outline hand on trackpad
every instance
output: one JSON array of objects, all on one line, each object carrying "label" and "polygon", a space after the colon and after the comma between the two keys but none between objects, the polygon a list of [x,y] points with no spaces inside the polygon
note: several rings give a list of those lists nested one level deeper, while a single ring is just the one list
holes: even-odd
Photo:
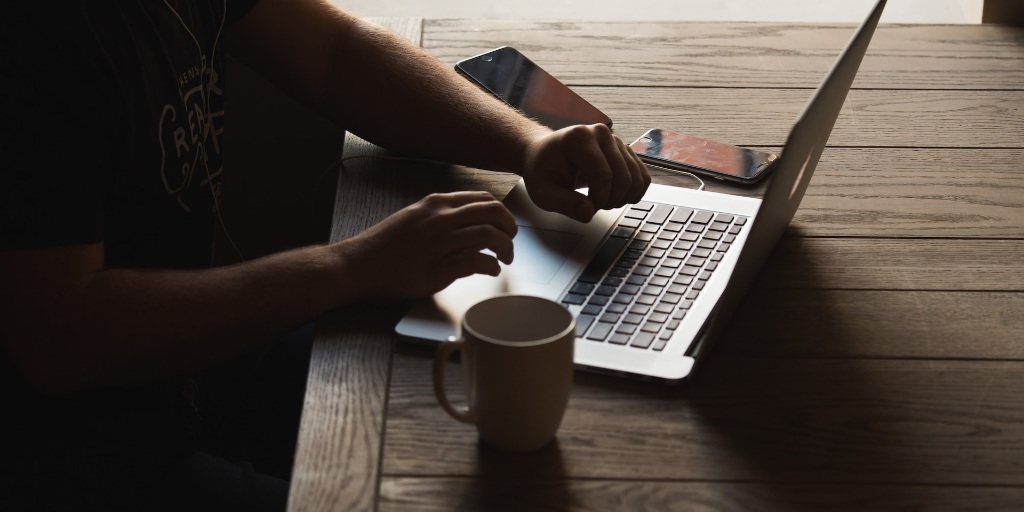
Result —
[{"label": "hand on trackpad", "polygon": [[528,282],[540,284],[547,284],[554,278],[583,238],[580,234],[549,230],[520,225],[517,233],[513,240],[515,256],[512,265],[502,265],[503,273],[511,280]]}]

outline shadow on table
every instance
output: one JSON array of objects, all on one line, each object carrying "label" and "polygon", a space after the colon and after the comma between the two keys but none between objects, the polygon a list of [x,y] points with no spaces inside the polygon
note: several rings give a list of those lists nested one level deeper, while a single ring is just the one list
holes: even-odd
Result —
[{"label": "shadow on table", "polygon": [[[463,490],[459,510],[469,510],[485,512],[534,510],[561,511],[570,509],[572,496],[568,486],[561,447],[557,440],[550,445],[538,451],[525,453],[509,453],[491,447],[483,443],[478,444],[475,476],[472,485]],[[530,479],[530,474],[538,475]]]},{"label": "shadow on table", "polygon": [[[928,492],[884,485],[865,498],[863,484],[926,483],[929,455],[928,424],[949,421],[929,403],[924,406],[915,400],[917,377],[892,361],[879,360],[859,351],[858,340],[864,336],[856,326],[871,319],[850,318],[842,303],[850,296],[818,285],[820,267],[799,238],[789,238],[766,266],[761,277],[744,300],[730,328],[690,382],[674,388],[579,374],[573,412],[565,427],[580,446],[566,446],[566,451],[583,459],[597,447],[625,468],[645,469],[644,476],[672,482],[654,486],[662,490],[675,489],[680,493],[653,493],[664,503],[645,503],[644,507],[668,506],[675,500],[711,501],[724,508],[742,507],[795,509],[886,506],[886,493]],[[789,288],[770,275],[796,267],[801,273],[799,288]],[[574,477],[595,470],[573,464],[570,469]],[[697,490],[681,491],[687,482],[702,482]],[[599,459],[588,463],[602,473]]]}]

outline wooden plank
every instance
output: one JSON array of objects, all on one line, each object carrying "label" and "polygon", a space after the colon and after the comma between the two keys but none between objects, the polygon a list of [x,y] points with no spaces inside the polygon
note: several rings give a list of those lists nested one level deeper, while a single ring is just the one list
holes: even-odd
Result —
[{"label": "wooden plank", "polygon": [[[530,20],[430,20],[425,27],[424,46],[448,64],[501,45],[515,46],[540,65],[569,85],[815,88],[853,33],[854,24],[831,25],[780,23],[606,22],[581,22]],[[876,32],[854,87],[914,89],[1021,89],[1024,85],[1024,29],[1010,27],[881,25]]]},{"label": "wooden plank", "polygon": [[801,235],[826,236],[957,237],[996,237],[1019,238],[1024,234],[1024,151],[1016,150],[860,149],[830,148],[825,151],[792,225]]},{"label": "wooden plank", "polygon": [[782,239],[760,274],[758,287],[792,289],[898,290],[981,291],[1009,291],[1024,292],[1024,240],[892,239],[812,238],[788,236]]},{"label": "wooden plank", "polygon": [[[381,336],[381,326],[396,323],[402,309],[377,306],[354,306],[341,309],[318,320],[288,502],[289,510],[372,510],[377,500],[380,452],[389,380],[392,339],[390,335]],[[352,160],[339,178],[331,240],[335,241],[359,233],[412,201],[399,179],[400,174],[389,172],[382,166],[368,166],[369,160]],[[393,29],[416,43],[420,42],[422,21],[418,19],[379,19],[374,21]],[[346,137],[345,156],[377,154],[380,150],[356,137]]]},{"label": "wooden plank", "polygon": [[[823,236],[1005,238],[1020,238],[1024,232],[1024,150],[881,148],[828,148],[824,153],[790,229],[790,235]],[[763,194],[763,186],[747,188],[722,184],[713,180],[705,180],[710,191],[759,197]],[[683,187],[695,187],[694,179],[681,176],[666,176],[662,171],[652,171],[655,182]],[[777,151],[777,147],[763,148]]]},{"label": "wooden plank", "polygon": [[883,484],[1024,486],[1024,394],[1024,361],[851,360],[712,358],[694,383],[675,388],[579,373],[557,443],[534,454],[508,454],[480,445],[471,427],[452,421],[437,404],[430,385],[431,352],[405,346],[395,359],[383,472],[389,476],[485,476],[490,479],[622,479],[739,481],[799,484]]},{"label": "wooden plank", "polygon": [[640,481],[628,479],[631,475],[623,475],[623,480],[526,479],[498,480],[488,478],[446,477],[437,478],[387,477],[382,480],[380,512],[520,511],[530,510],[585,511],[591,512],[713,510],[749,511],[798,510],[858,511],[870,510],[927,510],[931,511],[988,510],[1014,510],[1024,503],[1024,488],[983,486],[859,485],[838,485],[767,482],[714,482]]},{"label": "wooden plank", "polygon": [[[829,140],[829,146],[953,148],[1024,148],[1024,91],[973,91],[851,90]],[[645,88],[624,94],[621,89],[610,87],[576,88],[580,94],[611,117],[617,134],[625,140],[632,140],[648,129],[656,127],[687,133],[743,146],[782,146],[793,123],[811,97],[808,90],[753,89]]]},{"label": "wooden plank", "polygon": [[1001,359],[1024,360],[1024,348],[1021,343],[1024,330],[1024,292],[903,292],[864,290],[789,290],[767,289],[756,285],[741,304],[728,329],[715,347],[718,353],[731,356],[851,358],[884,358]]}]

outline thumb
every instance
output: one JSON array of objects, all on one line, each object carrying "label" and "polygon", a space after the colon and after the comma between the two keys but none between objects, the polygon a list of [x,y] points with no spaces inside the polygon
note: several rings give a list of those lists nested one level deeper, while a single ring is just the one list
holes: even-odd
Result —
[{"label": "thumb", "polygon": [[595,214],[595,209],[593,203],[587,196],[573,190],[569,190],[549,187],[535,192],[531,192],[530,196],[536,205],[544,210],[559,213],[581,222],[589,222]]}]

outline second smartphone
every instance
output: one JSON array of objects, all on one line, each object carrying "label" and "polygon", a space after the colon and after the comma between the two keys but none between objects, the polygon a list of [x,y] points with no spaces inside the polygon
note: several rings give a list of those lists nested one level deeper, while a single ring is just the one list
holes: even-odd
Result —
[{"label": "second smartphone", "polygon": [[642,161],[655,166],[701,174],[715,178],[739,183],[752,184],[766,176],[778,161],[778,155],[660,129],[651,129],[635,141],[630,146]]},{"label": "second smartphone", "polygon": [[505,46],[458,62],[455,66],[455,70],[524,114],[555,130],[578,124],[600,124],[612,125],[612,120],[606,115],[514,48]]}]

